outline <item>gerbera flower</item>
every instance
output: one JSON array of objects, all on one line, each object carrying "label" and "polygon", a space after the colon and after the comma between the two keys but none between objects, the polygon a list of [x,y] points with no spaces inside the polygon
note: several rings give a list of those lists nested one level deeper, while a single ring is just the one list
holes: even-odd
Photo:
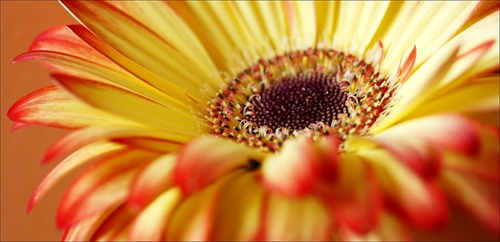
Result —
[{"label": "gerbera flower", "polygon": [[62,1],[63,6],[82,24],[52,28],[39,35],[28,51],[13,61],[40,61],[52,68],[54,85],[36,91],[16,102],[9,112],[15,129],[34,124],[75,129],[49,148],[43,162],[68,155],[39,185],[29,203],[29,211],[55,182],[78,166],[90,164],[68,189],[59,207],[56,224],[65,230],[64,240],[187,240],[357,240],[362,239],[397,240],[410,239],[409,228],[436,229],[447,223],[449,205],[461,206],[480,222],[498,233],[499,145],[498,121],[499,99],[499,2],[259,2],[152,2]]}]

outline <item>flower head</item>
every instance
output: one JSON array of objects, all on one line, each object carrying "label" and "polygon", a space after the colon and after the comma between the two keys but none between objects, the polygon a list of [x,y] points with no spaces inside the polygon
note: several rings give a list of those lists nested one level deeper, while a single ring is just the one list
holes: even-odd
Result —
[{"label": "flower head", "polygon": [[29,211],[56,181],[77,167],[90,164],[69,187],[59,207],[57,225],[65,230],[64,240],[100,239],[105,240],[356,240],[363,239],[400,240],[411,239],[409,228],[439,229],[447,222],[450,204],[461,206],[480,222],[498,233],[499,131],[498,119],[499,103],[499,7],[497,2],[257,2],[62,1],[63,6],[82,24],[55,27],[40,34],[27,52],[15,58],[15,62],[35,60],[47,64],[53,71],[52,77],[55,84],[31,93],[14,104],[8,114],[16,128],[36,124],[75,130],[48,148],[44,162],[67,155],[42,181],[29,202]]}]

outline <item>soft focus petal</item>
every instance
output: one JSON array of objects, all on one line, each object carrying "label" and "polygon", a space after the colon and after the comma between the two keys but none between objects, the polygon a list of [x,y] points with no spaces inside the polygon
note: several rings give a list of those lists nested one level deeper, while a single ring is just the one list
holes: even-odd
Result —
[{"label": "soft focus petal", "polygon": [[262,170],[263,180],[267,187],[272,191],[278,192],[283,195],[295,197],[309,194],[315,186],[319,177],[320,173],[319,158],[314,149],[314,145],[307,139],[302,139],[290,140],[285,143],[281,151],[265,160]]},{"label": "soft focus petal", "polygon": [[259,239],[274,241],[297,241],[302,240],[323,241],[329,239],[331,235],[331,223],[330,218],[327,214],[327,210],[319,200],[312,196],[308,196],[297,199],[292,199],[276,194],[270,194],[266,201],[266,206],[263,219],[263,226],[264,232],[262,238]]},{"label": "soft focus petal", "polygon": [[370,167],[368,166],[358,157],[350,155],[344,155],[341,158],[339,175],[340,174],[339,180],[333,184],[324,188],[324,197],[326,204],[331,210],[331,212],[338,221],[341,227],[349,227],[348,230],[351,230],[357,234],[363,235],[378,226],[378,222],[382,206],[382,194],[372,171]]},{"label": "soft focus petal", "polygon": [[127,239],[131,241],[159,241],[164,239],[165,229],[169,217],[173,212],[177,204],[181,198],[181,193],[179,189],[174,188],[166,191],[157,198],[144,210],[141,213],[134,221],[131,226],[131,230]]},{"label": "soft focus petal", "polygon": [[447,220],[448,216],[448,210],[445,198],[437,186],[435,182],[422,179],[401,164],[384,151],[380,150],[363,150],[357,154],[370,163],[374,170],[378,181],[379,181],[388,201],[392,203],[391,207],[411,223],[420,228],[433,229],[442,227]]},{"label": "soft focus petal", "polygon": [[220,200],[217,206],[216,214],[214,224],[214,230],[211,239],[218,241],[252,241],[258,239],[258,228],[262,227],[261,220],[261,215],[263,207],[262,201],[264,190],[252,173],[245,173],[228,180],[221,192],[220,196]]},{"label": "soft focus petal", "polygon": [[153,161],[140,172],[133,182],[130,189],[131,193],[128,201],[129,205],[133,208],[141,209],[147,206],[151,202],[156,199],[157,196],[167,191],[167,189],[173,186],[173,172],[177,157],[174,155],[165,155]]},{"label": "soft focus petal", "polygon": [[[372,137],[375,141],[380,143],[389,150],[394,147],[394,149],[400,149],[399,144],[408,145],[415,145],[415,141],[420,146],[424,145],[437,150],[448,149],[465,154],[473,154],[478,151],[480,144],[480,139],[478,131],[472,121],[460,116],[452,115],[438,115],[434,116],[429,116],[404,122],[396,125]],[[405,155],[403,152],[401,155]]]},{"label": "soft focus petal", "polygon": [[119,152],[124,149],[124,147],[116,144],[105,142],[95,142],[97,143],[92,143],[74,152],[63,160],[53,169],[47,174],[37,187],[30,198],[27,209],[28,213],[53,185],[63,177],[67,174],[79,167],[96,159],[103,156],[112,153]]},{"label": "soft focus petal", "polygon": [[97,213],[106,211],[115,205],[125,201],[129,193],[128,188],[134,176],[138,172],[138,167],[151,161],[157,155],[146,152],[137,150],[124,150],[124,151],[107,157],[103,157],[100,161],[95,163],[84,171],[73,183],[64,195],[61,203],[58,209],[57,220],[58,227],[66,228],[78,222],[84,218]]},{"label": "soft focus petal", "polygon": [[175,170],[174,178],[177,185],[181,187],[182,191],[186,194],[190,194],[208,185],[214,181],[228,173],[237,169],[253,169],[253,163],[258,162],[262,159],[262,154],[257,151],[227,140],[214,138],[203,138],[194,141],[185,146],[180,152]]},{"label": "soft focus petal", "polygon": [[57,141],[48,148],[42,161],[44,163],[51,161],[57,157],[74,151],[90,143],[102,140],[110,140],[131,137],[152,137],[162,139],[169,142],[171,150],[176,150],[182,143],[187,141],[187,138],[182,136],[166,134],[155,130],[142,127],[130,126],[92,126],[87,128],[75,131],[68,134]]},{"label": "soft focus petal", "polygon": [[490,229],[498,234],[499,233],[500,223],[499,196],[498,198],[499,191],[498,184],[488,184],[483,182],[476,178],[464,176],[452,171],[444,171],[442,177],[443,187],[451,201],[463,207],[474,217],[484,224]]}]

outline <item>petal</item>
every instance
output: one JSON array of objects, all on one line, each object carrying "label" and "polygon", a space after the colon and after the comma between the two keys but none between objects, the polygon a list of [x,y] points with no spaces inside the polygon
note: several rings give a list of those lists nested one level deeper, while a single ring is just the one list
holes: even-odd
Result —
[{"label": "petal", "polygon": [[63,197],[57,213],[57,223],[60,228],[66,228],[77,223],[82,219],[97,213],[103,212],[108,210],[114,206],[125,201],[129,193],[129,186],[140,167],[158,156],[147,152],[136,150],[125,150],[123,151],[103,158],[85,170],[72,184]]},{"label": "petal", "polygon": [[190,62],[197,64],[197,68],[204,71],[204,73],[212,73],[216,71],[216,68],[210,57],[204,48],[202,43],[181,18],[171,9],[167,3],[159,1],[149,1],[138,4],[133,1],[116,1],[110,3],[123,11],[134,19],[142,24],[160,37],[168,43],[183,56],[189,59]]},{"label": "petal", "polygon": [[[335,20],[330,20],[333,22],[335,34],[331,37],[333,40],[335,46],[340,50],[354,55],[361,56],[365,53],[365,51],[375,43],[379,41],[379,39],[372,39],[380,23],[385,15],[390,3],[386,1],[361,2],[355,1],[348,1],[344,2],[340,2],[338,8],[339,9],[336,16],[331,12],[326,14],[334,15]],[[327,32],[332,30],[326,29]]]},{"label": "petal", "polygon": [[[289,2],[284,2],[286,11],[287,22],[289,31],[289,35],[292,37],[291,41],[295,48],[300,49],[305,49],[316,45],[316,31],[315,7],[315,3],[311,1],[291,1]],[[292,38],[297,38],[296,41]]]},{"label": "petal", "polygon": [[382,214],[380,222],[378,227],[371,231],[367,234],[363,235],[344,227],[340,228],[339,234],[340,240],[345,241],[412,241],[410,231],[407,227],[403,221],[399,221],[396,217],[387,212]]},{"label": "petal", "polygon": [[[185,92],[185,90],[171,82],[160,77],[127,57],[100,39],[82,25],[70,25],[67,27],[88,44],[109,58],[116,63],[122,68],[138,78],[145,83],[168,95],[168,101],[165,103],[173,103],[176,105],[181,105],[186,103],[186,97],[190,97],[192,99],[197,99]],[[210,78],[205,79],[208,81],[213,80]],[[180,101],[180,104],[175,102],[175,100]],[[151,95],[152,99],[156,96]],[[159,97],[166,98],[161,96]]]},{"label": "petal", "polygon": [[407,121],[396,125],[372,137],[375,141],[390,149],[394,148],[395,153],[401,153],[396,151],[397,147],[401,142],[404,145],[422,145],[433,148],[438,151],[448,149],[465,154],[475,154],[478,150],[480,146],[480,139],[478,131],[472,121],[460,116],[452,115],[437,115],[435,116],[428,116]]},{"label": "petal", "polygon": [[91,216],[82,220],[77,224],[65,230],[62,236],[61,241],[90,241],[90,240],[95,232],[106,218],[107,218],[112,211],[113,210],[106,212],[102,213]]},{"label": "petal", "polygon": [[120,203],[105,213],[107,215],[99,225],[98,229],[93,233],[91,238],[89,241],[126,241],[126,235],[129,231],[131,222],[136,217],[136,213],[132,211],[125,205]]},{"label": "petal", "polygon": [[81,166],[103,156],[108,154],[122,151],[124,147],[116,144],[105,142],[97,142],[88,145],[84,147],[73,153],[62,161],[46,175],[37,187],[30,198],[27,209],[29,213],[32,209],[45,194],[49,190],[63,177],[72,171]]},{"label": "petal", "polygon": [[[118,87],[90,80],[56,74],[53,76],[60,85],[73,94],[91,105],[98,108],[135,121],[139,123],[149,125],[161,129],[177,133],[187,134],[190,136],[195,136],[195,132],[196,122],[195,117],[191,114],[187,108],[180,108],[171,106],[167,107],[150,99]],[[169,119],[169,123],[164,121]]]},{"label": "petal", "polygon": [[320,161],[318,156],[314,149],[313,143],[308,138],[300,138],[302,139],[287,140],[284,144],[281,150],[264,161],[263,167],[262,169],[263,181],[267,188],[282,195],[296,197],[304,196],[310,193],[315,186],[320,176]]},{"label": "petal", "polygon": [[477,179],[461,175],[455,172],[449,171],[444,171],[442,174],[442,180],[444,189],[446,193],[450,198],[451,201],[456,203],[461,206],[474,217],[485,225],[490,229],[498,234],[500,231],[500,219],[499,200],[498,196],[499,192],[499,188],[498,183],[491,185],[486,184]]},{"label": "petal", "polygon": [[499,132],[498,127],[490,128],[484,126],[480,128],[481,138],[481,146],[479,152],[473,156],[466,156],[450,152],[445,153],[444,167],[448,170],[479,179],[486,182],[494,184],[500,182],[500,173],[499,175],[500,165],[498,158],[500,157],[499,136]]},{"label": "petal", "polygon": [[252,241],[257,239],[257,233],[260,226],[263,194],[263,190],[253,173],[248,172],[229,180],[224,186],[221,191],[220,197],[215,216],[213,236],[210,240],[223,241]]},{"label": "petal", "polygon": [[264,214],[263,221],[264,233],[263,240],[296,241],[305,240],[316,241],[324,241],[330,238],[332,231],[332,222],[327,214],[327,210],[319,200],[312,196],[309,196],[297,199],[290,199],[277,194],[273,194],[268,198]]},{"label": "petal", "polygon": [[388,199],[388,205],[411,223],[420,228],[431,229],[436,229],[441,227],[445,224],[448,217],[448,209],[445,198],[434,181],[430,181],[422,179],[405,167],[383,150],[360,150],[357,155],[361,157],[369,163],[375,172],[376,177]]},{"label": "petal", "polygon": [[179,202],[181,198],[181,192],[177,189],[174,188],[166,191],[158,197],[146,208],[141,212],[133,222],[127,239],[130,241],[159,241],[164,239],[165,229],[171,215],[174,211],[175,207]]},{"label": "petal", "polygon": [[111,67],[106,66],[101,63],[97,63],[90,59],[85,59],[79,56],[51,51],[30,51],[16,57],[13,61],[15,63],[25,61],[36,61],[46,63],[55,68],[55,72],[61,74],[99,81],[107,84],[121,86],[157,101],[167,104],[175,105],[177,101],[148,85],[147,85],[118,67]]},{"label": "petal", "polygon": [[90,107],[76,100],[65,92],[55,86],[51,85],[33,92],[17,101],[9,110],[7,114],[10,119],[16,122],[24,124],[15,128],[17,129],[29,124],[35,124],[63,128],[73,129],[85,127],[92,125],[119,124],[126,124],[131,122],[125,120]]},{"label": "petal", "polygon": [[385,49],[392,50],[387,53],[381,69],[387,73],[397,65],[402,57],[407,55],[414,45],[419,51],[415,65],[417,68],[430,57],[454,35],[466,21],[479,2],[400,2],[393,5],[394,9],[389,8],[388,12],[397,14],[387,14],[382,22],[379,26],[375,39],[383,41]]},{"label": "petal", "polygon": [[351,230],[357,234],[364,235],[377,226],[380,214],[382,210],[382,196],[376,180],[372,171],[360,158],[352,155],[342,155],[340,164],[339,179],[338,181],[325,188],[324,197],[326,204],[330,209],[335,219],[339,223],[341,227],[346,226]]},{"label": "petal", "polygon": [[[500,88],[500,84],[499,76],[492,76],[490,77],[480,78],[480,81],[457,87],[451,91],[438,96],[426,102],[412,113],[408,115],[407,119],[413,119],[417,117],[441,113],[471,113],[489,111],[498,110],[500,105],[500,96],[499,92]],[[458,100],[460,100],[461,105],[456,105]]]},{"label": "petal", "polygon": [[[165,79],[175,83],[176,85],[193,93],[199,93],[200,80],[204,80],[207,74],[197,68],[192,68],[193,65],[181,54],[157,35],[141,23],[114,6],[106,2],[100,1],[62,1],[62,3],[79,21],[100,38],[120,52],[135,62],[140,63],[145,68]],[[137,41],[141,41],[142,45],[136,45]]]},{"label": "petal", "polygon": [[219,177],[216,181],[195,193],[191,194],[179,204],[175,210],[168,224],[166,234],[166,241],[182,241],[186,240],[197,241],[207,241],[211,236],[214,226],[216,207],[219,201],[219,195],[223,186],[230,178],[242,173],[241,171],[235,171],[224,176]]},{"label": "petal", "polygon": [[142,170],[134,180],[130,188],[131,192],[128,201],[130,206],[136,209],[141,209],[145,207],[154,200],[161,194],[167,191],[167,189],[173,186],[173,172],[177,157],[174,155],[165,155],[153,161],[143,170]]},{"label": "petal", "polygon": [[176,184],[181,187],[184,194],[191,194],[208,185],[220,177],[236,169],[253,169],[251,162],[260,162],[263,155],[255,150],[228,140],[211,137],[197,139],[188,144],[180,151],[174,176]]},{"label": "petal", "polygon": [[122,70],[106,57],[97,51],[80,39],[65,26],[56,26],[46,30],[37,36],[29,48],[30,52],[37,51],[55,52],[74,56],[91,61],[99,65],[118,71]]},{"label": "petal", "polygon": [[180,145],[187,141],[187,137],[177,136],[157,131],[159,130],[150,129],[138,126],[92,126],[87,128],[78,130],[70,133],[57,141],[48,148],[42,161],[42,163],[46,163],[62,155],[70,153],[88,144],[101,140],[132,137],[150,137],[157,138],[168,141],[172,144],[172,151],[177,150]]},{"label": "petal", "polygon": [[434,55],[409,77],[409,78],[394,95],[401,98],[391,107],[388,115],[382,119],[379,119],[378,126],[376,122],[373,132],[377,133],[400,121],[417,108],[425,101],[432,97],[439,83],[448,72],[455,61],[459,50],[458,47],[455,49],[450,49],[442,50]]}]

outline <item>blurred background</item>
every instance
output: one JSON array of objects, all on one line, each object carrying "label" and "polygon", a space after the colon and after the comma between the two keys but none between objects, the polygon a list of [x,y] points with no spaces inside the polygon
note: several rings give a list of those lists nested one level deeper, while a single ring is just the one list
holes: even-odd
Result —
[{"label": "blurred background", "polygon": [[[44,67],[37,63],[28,62],[15,64],[10,63],[14,57],[26,51],[37,34],[54,25],[76,23],[76,22],[57,1],[1,1],[1,128],[1,241],[60,241],[61,233],[55,225],[56,208],[65,186],[61,184],[48,194],[32,211],[28,216],[26,212],[27,203],[33,190],[55,164],[41,166],[40,161],[49,145],[67,132],[61,130],[42,127],[27,127],[11,133],[12,122],[8,120],[6,114],[11,105],[18,99],[35,90],[50,84],[49,73]],[[72,180],[66,179],[61,183],[67,183]]]},{"label": "blurred background", "polygon": [[[67,131],[43,127],[27,127],[15,132],[10,131],[12,123],[6,116],[7,110],[19,98],[37,89],[50,84],[49,72],[39,64],[30,62],[24,63],[10,64],[11,60],[17,55],[25,52],[38,33],[54,25],[77,23],[57,1],[7,1],[1,0],[1,118],[1,227],[0,240],[5,241],[59,241],[61,234],[55,224],[56,208],[66,186],[76,174],[71,174],[46,195],[28,216],[26,212],[26,206],[32,192],[43,178],[57,162],[42,166],[40,162],[45,150],[59,137],[63,136]],[[414,238],[420,241],[424,240],[433,241],[474,241],[483,240],[498,241],[498,237],[483,229],[472,220],[460,213],[453,212],[450,225],[439,233],[418,231]]]}]

